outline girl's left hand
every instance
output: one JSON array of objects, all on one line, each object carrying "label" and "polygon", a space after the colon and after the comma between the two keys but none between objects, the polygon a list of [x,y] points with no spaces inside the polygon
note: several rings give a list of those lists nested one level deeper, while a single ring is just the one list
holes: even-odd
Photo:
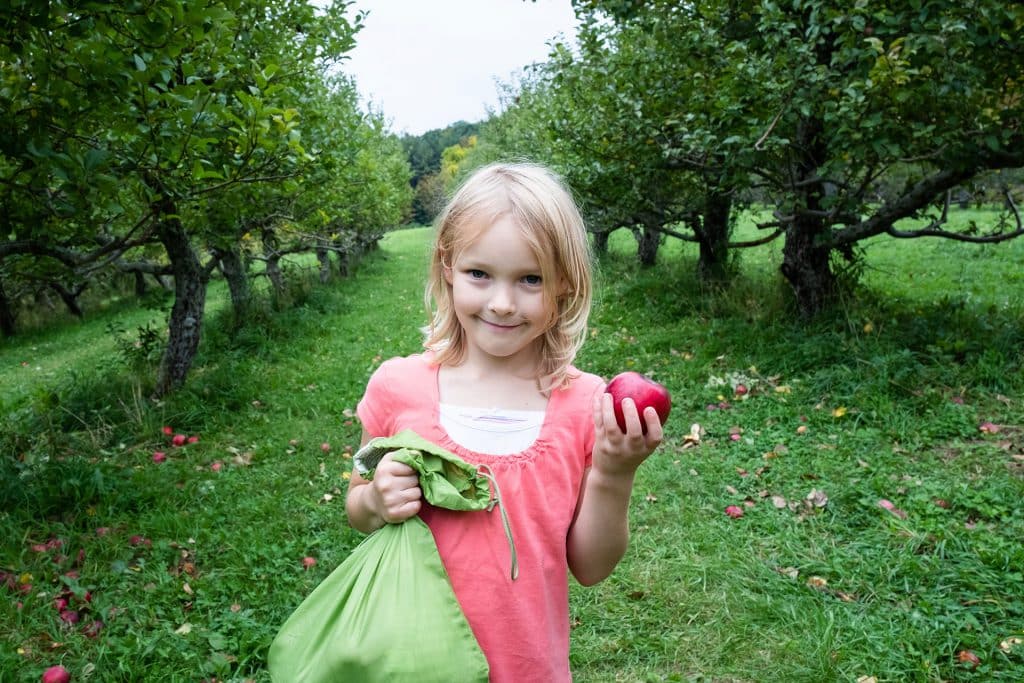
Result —
[{"label": "girl's left hand", "polygon": [[[622,400],[622,410],[627,429],[624,434],[616,421],[612,395],[602,391],[594,400],[593,411],[595,427],[595,439],[592,468],[608,475],[632,474],[663,440],[663,428],[656,411],[653,407],[648,407],[641,416],[631,398]],[[647,427],[647,434],[642,433],[641,419]]]}]

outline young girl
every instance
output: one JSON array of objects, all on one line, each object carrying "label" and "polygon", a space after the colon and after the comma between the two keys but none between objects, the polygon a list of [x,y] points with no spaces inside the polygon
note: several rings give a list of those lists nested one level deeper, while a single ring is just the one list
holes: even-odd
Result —
[{"label": "young girl", "polygon": [[664,432],[653,407],[640,416],[630,400],[623,401],[627,432],[619,429],[603,380],[571,366],[585,335],[591,300],[592,282],[585,226],[568,191],[550,171],[532,164],[496,164],[478,170],[462,186],[439,217],[426,298],[434,313],[426,331],[425,353],[385,361],[372,376],[357,411],[364,428],[363,441],[409,429],[475,464],[485,464],[492,470],[510,521],[519,567],[518,578],[510,577],[510,551],[499,514],[457,512],[425,506],[413,470],[384,456],[371,482],[353,472],[345,507],[352,527],[367,533],[418,514],[431,529],[458,600],[489,663],[492,681],[514,683],[570,681],[568,571],[583,585],[593,585],[610,575],[628,545],[628,505],[636,469],[660,443]]}]

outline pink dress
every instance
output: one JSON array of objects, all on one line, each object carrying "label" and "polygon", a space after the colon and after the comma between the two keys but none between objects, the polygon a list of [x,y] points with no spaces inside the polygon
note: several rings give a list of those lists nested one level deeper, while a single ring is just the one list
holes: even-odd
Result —
[{"label": "pink dress", "polygon": [[489,663],[492,681],[499,683],[555,683],[572,680],[568,661],[569,645],[568,571],[566,543],[585,469],[589,467],[594,438],[592,399],[605,386],[602,378],[581,372],[566,389],[555,390],[550,397],[539,437],[527,450],[512,455],[489,455],[469,451],[452,441],[439,422],[438,366],[431,364],[429,353],[388,360],[372,375],[357,413],[370,436],[388,436],[409,428],[474,464],[487,464],[495,475],[509,519],[519,562],[519,577],[513,581],[510,575],[510,551],[499,512],[454,512],[425,505],[420,514],[433,533],[456,596]]}]

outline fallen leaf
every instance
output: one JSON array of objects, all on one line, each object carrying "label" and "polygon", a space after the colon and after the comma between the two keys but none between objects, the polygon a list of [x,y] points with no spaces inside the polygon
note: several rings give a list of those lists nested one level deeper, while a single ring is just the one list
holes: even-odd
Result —
[{"label": "fallen leaf", "polygon": [[835,418],[839,418],[845,416],[847,412],[847,408],[843,406],[840,406],[832,410],[832,416]]},{"label": "fallen leaf", "polygon": [[1000,642],[1000,649],[1004,652],[1009,653],[1015,648],[1021,645],[1024,645],[1024,638],[1016,636],[1012,636]]},{"label": "fallen leaf", "polygon": [[959,662],[967,665],[972,668],[978,666],[980,663],[980,659],[972,650],[962,650],[957,653],[957,658]]},{"label": "fallen leaf", "polygon": [[192,629],[192,625],[186,621],[179,627],[175,631],[176,634],[181,635],[186,635],[190,633]]},{"label": "fallen leaf", "polygon": [[771,499],[773,506],[778,509],[783,509],[787,507],[787,503],[786,499],[782,496],[778,495],[772,495]]},{"label": "fallen leaf", "polygon": [[251,465],[253,456],[252,452],[247,451],[240,453],[236,454],[232,460],[233,464],[240,466],[247,466]]},{"label": "fallen leaf", "polygon": [[774,570],[789,578],[794,580],[798,578],[799,574],[799,570],[794,567],[779,567]]},{"label": "fallen leaf", "polygon": [[1000,426],[988,421],[987,421],[978,426],[979,431],[992,434],[999,433],[1001,429]]},{"label": "fallen leaf", "polygon": [[691,425],[690,432],[684,437],[682,447],[683,449],[700,445],[703,431],[700,425],[696,423]]},{"label": "fallen leaf", "polygon": [[738,519],[743,517],[744,513],[742,509],[738,506],[734,505],[730,505],[725,508],[725,514],[734,519]]},{"label": "fallen leaf", "polygon": [[807,579],[806,584],[809,587],[818,590],[822,590],[827,587],[828,582],[825,578],[818,576],[812,576]]},{"label": "fallen leaf", "polygon": [[810,504],[817,508],[824,508],[828,503],[828,497],[823,491],[816,489],[812,489],[805,498]]},{"label": "fallen leaf", "polygon": [[874,676],[868,676],[864,675],[866,676],[861,676],[856,679],[856,683],[877,683],[877,678]]},{"label": "fallen leaf", "polygon": [[901,519],[906,519],[908,514],[904,511],[898,508],[890,501],[886,499],[880,499],[877,503],[878,506],[888,511],[892,514]]}]

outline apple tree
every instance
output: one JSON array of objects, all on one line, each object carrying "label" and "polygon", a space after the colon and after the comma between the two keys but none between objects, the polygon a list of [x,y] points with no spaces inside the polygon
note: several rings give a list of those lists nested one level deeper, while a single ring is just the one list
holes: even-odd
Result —
[{"label": "apple tree", "polygon": [[239,229],[222,197],[237,198],[240,187],[281,183],[296,176],[310,157],[303,145],[298,98],[353,46],[361,17],[347,18],[348,2],[338,2],[323,8],[299,0],[221,1],[200,4],[170,0],[144,4],[56,2],[18,5],[2,18],[11,30],[4,41],[2,98],[9,131],[2,140],[3,203],[13,209],[0,250],[0,257],[45,257],[75,269],[117,258],[149,243],[159,246],[166,270],[174,276],[175,296],[170,318],[168,341],[154,391],[159,396],[183,383],[199,343],[208,276],[220,259],[206,256],[207,248],[223,249]]},{"label": "apple tree", "polygon": [[[968,7],[946,0],[853,4],[825,0],[669,2],[665,0],[578,0],[574,3],[583,22],[578,57],[552,57],[544,105],[558,115],[538,117],[558,129],[549,140],[556,148],[573,145],[577,167],[599,174],[610,158],[622,162],[612,172],[622,180],[641,177],[644,195],[602,191],[609,206],[627,207],[656,197],[660,174],[682,171],[678,192],[665,193],[700,214],[703,228],[715,223],[739,197],[757,197],[774,211],[762,228],[785,236],[781,271],[791,286],[799,312],[810,316],[828,306],[839,291],[842,263],[860,261],[859,243],[870,237],[940,237],[968,242],[1000,242],[1024,234],[1013,194],[1005,197],[1011,221],[966,232],[949,229],[943,208],[950,193],[995,170],[1022,166],[1022,34],[1024,11],[1019,5],[983,0]],[[575,100],[584,111],[569,115]]]}]

